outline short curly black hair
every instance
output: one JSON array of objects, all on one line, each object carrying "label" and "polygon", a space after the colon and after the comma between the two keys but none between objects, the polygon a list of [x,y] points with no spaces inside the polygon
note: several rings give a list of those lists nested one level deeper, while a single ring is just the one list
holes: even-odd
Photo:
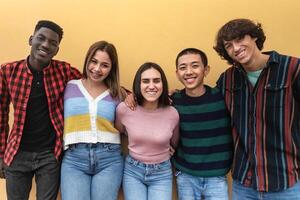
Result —
[{"label": "short curly black hair", "polygon": [[63,35],[63,29],[57,24],[51,21],[47,20],[41,20],[36,24],[34,32],[38,31],[39,29],[43,27],[48,28],[57,33],[59,37],[59,43],[62,39]]},{"label": "short curly black hair", "polygon": [[216,37],[214,49],[222,59],[226,59],[229,64],[234,64],[234,60],[228,55],[224,45],[224,41],[230,41],[235,39],[242,38],[246,35],[248,35],[252,37],[253,38],[257,38],[256,43],[257,46],[259,50],[262,50],[266,37],[264,32],[260,23],[256,23],[253,21],[248,19],[244,19],[240,18],[242,19],[235,19],[228,22],[226,24],[222,26],[218,32]]}]

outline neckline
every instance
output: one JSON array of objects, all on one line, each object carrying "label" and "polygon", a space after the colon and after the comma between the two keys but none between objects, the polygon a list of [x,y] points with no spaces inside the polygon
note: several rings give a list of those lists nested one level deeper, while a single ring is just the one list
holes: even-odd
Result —
[{"label": "neckline", "polygon": [[80,80],[73,80],[76,81],[77,86],[78,84],[79,89],[83,94],[89,101],[98,101],[102,99],[108,95],[109,95],[109,89],[108,89],[104,91],[99,95],[95,98],[92,97],[84,86],[82,82],[82,79],[78,79]]}]

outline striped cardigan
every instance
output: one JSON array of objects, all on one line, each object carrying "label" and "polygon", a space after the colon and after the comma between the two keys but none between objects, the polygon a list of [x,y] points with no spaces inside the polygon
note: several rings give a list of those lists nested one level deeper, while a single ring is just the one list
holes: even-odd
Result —
[{"label": "striped cardigan", "polygon": [[104,143],[120,143],[120,135],[117,129],[114,128],[115,113],[116,107],[119,103],[119,100],[113,99],[108,90],[107,90],[94,99],[92,98],[82,84],[81,80],[73,80],[68,82],[64,95],[64,133],[63,137],[64,143],[64,149],[67,149],[69,144],[80,143],[95,143],[99,142]]}]

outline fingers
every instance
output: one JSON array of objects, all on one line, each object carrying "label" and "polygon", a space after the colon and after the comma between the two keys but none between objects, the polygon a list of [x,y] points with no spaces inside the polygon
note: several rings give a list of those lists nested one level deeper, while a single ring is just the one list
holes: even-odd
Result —
[{"label": "fingers", "polygon": [[169,151],[169,152],[171,156],[173,156],[175,152],[175,150],[171,145]]},{"label": "fingers", "polygon": [[127,95],[124,101],[127,106],[128,107],[132,110],[135,110],[136,108],[136,102],[133,94],[128,94],[130,95]]}]

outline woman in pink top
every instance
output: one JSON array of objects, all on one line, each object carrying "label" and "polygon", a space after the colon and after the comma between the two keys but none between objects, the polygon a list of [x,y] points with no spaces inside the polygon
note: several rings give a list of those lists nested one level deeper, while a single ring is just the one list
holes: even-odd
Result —
[{"label": "woman in pink top", "polygon": [[125,200],[172,200],[172,172],[170,160],[170,149],[177,145],[179,135],[178,130],[179,116],[175,108],[170,105],[168,94],[168,85],[165,74],[159,65],[150,62],[142,65],[138,70],[135,76],[133,84],[133,92],[136,98],[138,106],[134,112],[122,102],[117,108],[116,127],[119,131],[127,133],[129,142],[128,146],[129,150],[129,154],[126,159],[125,164],[123,180],[123,187]]}]

